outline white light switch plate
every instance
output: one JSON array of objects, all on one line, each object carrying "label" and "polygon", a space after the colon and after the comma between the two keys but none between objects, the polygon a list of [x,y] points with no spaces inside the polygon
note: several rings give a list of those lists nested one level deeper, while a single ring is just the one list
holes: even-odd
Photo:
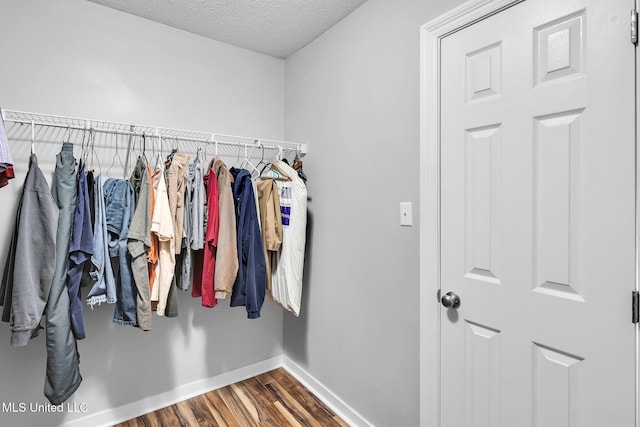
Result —
[{"label": "white light switch plate", "polygon": [[403,226],[411,226],[413,225],[412,216],[412,203],[410,202],[401,202],[400,205],[400,225]]}]

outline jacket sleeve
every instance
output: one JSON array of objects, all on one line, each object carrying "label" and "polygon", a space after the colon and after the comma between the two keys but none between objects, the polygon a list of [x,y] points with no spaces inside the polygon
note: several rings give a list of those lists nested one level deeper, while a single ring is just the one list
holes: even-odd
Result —
[{"label": "jacket sleeve", "polygon": [[264,301],[266,285],[266,264],[261,233],[260,231],[252,188],[250,188],[249,193],[247,210],[249,219],[248,224],[249,228],[248,245],[247,251],[248,255],[247,263],[246,304],[247,316],[251,319],[259,318],[262,305]]}]

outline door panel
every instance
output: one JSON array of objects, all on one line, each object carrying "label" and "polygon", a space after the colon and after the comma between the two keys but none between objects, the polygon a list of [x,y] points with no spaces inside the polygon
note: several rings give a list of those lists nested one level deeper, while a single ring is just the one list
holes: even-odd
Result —
[{"label": "door panel", "polygon": [[580,179],[580,171],[582,116],[583,109],[542,117],[534,118],[534,205],[535,209],[534,224],[534,291],[557,297],[562,297],[584,302],[579,290],[579,240],[580,205],[579,194],[581,186]]},{"label": "door panel", "polygon": [[464,398],[465,418],[464,426],[491,426],[499,422],[500,414],[499,402],[500,390],[500,332],[491,328],[465,321],[465,394]]},{"label": "door panel", "polygon": [[533,349],[534,357],[532,385],[533,389],[533,425],[537,427],[560,426],[581,426],[580,417],[583,412],[579,410],[580,403],[581,387],[580,380],[582,376],[580,363],[585,359],[534,343]]},{"label": "door panel", "polygon": [[462,299],[459,309],[441,309],[442,426],[472,426],[633,426],[635,413],[635,329],[630,320],[630,295],[635,285],[635,148],[634,49],[629,40],[628,16],[634,2],[594,0],[527,0],[441,39],[441,189],[441,292],[455,291]]},{"label": "door panel", "polygon": [[465,217],[466,239],[465,268],[467,278],[495,284],[500,284],[498,263],[500,259],[497,253],[499,243],[496,238],[500,226],[499,207],[499,178],[498,174],[500,170],[500,128],[497,124],[477,129],[473,129],[465,131],[465,155],[466,159],[465,178],[466,202]]}]

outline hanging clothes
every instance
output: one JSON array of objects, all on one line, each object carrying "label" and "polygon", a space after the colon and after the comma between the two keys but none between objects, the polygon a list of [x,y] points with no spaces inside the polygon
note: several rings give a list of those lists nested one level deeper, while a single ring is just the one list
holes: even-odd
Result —
[{"label": "hanging clothes", "polygon": [[174,230],[167,191],[167,187],[165,183],[164,172],[161,167],[157,167],[154,173],[153,179],[153,183],[155,191],[155,203],[151,228],[151,231],[156,234],[158,241],[159,256],[156,268],[156,278],[151,293],[152,307],[155,301],[157,314],[161,316],[165,316],[175,268],[175,247]]},{"label": "hanging clothes", "polygon": [[137,292],[133,277],[131,265],[131,256],[127,247],[127,238],[135,207],[133,188],[129,182],[123,179],[109,178],[104,183],[105,206],[109,248],[113,273],[115,278],[117,299],[114,312],[113,322],[124,325],[137,325],[136,301],[137,297]]},{"label": "hanging clothes", "polygon": [[95,192],[94,204],[95,218],[93,240],[94,253],[92,259],[92,264],[96,267],[92,273],[92,278],[95,282],[87,296],[87,303],[92,309],[95,304],[101,304],[102,302],[115,303],[117,299],[115,280],[110,260],[109,243],[109,238],[107,229],[105,203],[102,180],[100,175],[94,179],[94,194]]},{"label": "hanging clothes", "polygon": [[79,359],[76,340],[71,330],[69,294],[66,290],[66,285],[68,266],[68,254],[70,245],[73,216],[77,199],[76,188],[76,161],[73,155],[73,144],[64,142],[60,153],[57,155],[52,196],[59,209],[56,242],[55,269],[46,308],[46,326],[47,364],[44,394],[53,405],[58,405],[66,401],[75,391],[79,386],[82,380],[79,368]]},{"label": "hanging clothes", "polygon": [[302,179],[306,186],[307,178],[307,177],[303,170],[303,162],[299,159],[297,155],[296,156],[292,167],[297,172],[299,177]]},{"label": "hanging clothes", "polygon": [[95,223],[95,179],[94,172],[95,171],[91,170],[87,172],[86,176],[87,184],[87,188],[89,200],[89,209],[91,221],[92,229],[94,229]]},{"label": "hanging clothes", "polygon": [[205,229],[205,204],[206,192],[204,184],[204,164],[205,160],[203,150],[198,148],[194,161],[190,164],[189,177],[191,185],[191,235],[190,239],[191,249],[195,251],[204,249]]},{"label": "hanging clothes", "polygon": [[263,247],[266,263],[266,290],[269,295],[271,291],[271,263],[272,253],[280,251],[282,243],[282,222],[279,192],[276,181],[270,180],[257,181],[258,202],[260,222],[263,242]]},{"label": "hanging clothes", "polygon": [[176,243],[175,252],[178,256],[181,252],[181,241],[184,236],[184,196],[187,184],[187,179],[186,175],[189,159],[189,155],[177,152],[172,154],[171,159],[167,162],[165,174],[171,217],[174,229],[174,235]]},{"label": "hanging clothes", "polygon": [[13,162],[11,154],[9,148],[8,140],[6,135],[6,131],[2,117],[0,113],[0,188],[4,187],[8,184],[8,180],[14,178],[15,176],[13,168]]},{"label": "hanging clothes", "polygon": [[37,335],[41,328],[40,323],[49,294],[55,266],[52,261],[55,256],[58,211],[43,173],[39,168],[36,156],[32,153],[29,163],[29,169],[26,176],[18,206],[14,232],[0,287],[0,304],[4,305],[2,320],[10,323],[11,333],[11,346],[25,346],[32,337]]},{"label": "hanging clothes", "polygon": [[193,285],[201,289],[203,252],[204,247],[205,217],[205,192],[203,176],[204,158],[203,150],[198,147],[194,161],[189,164],[187,175],[187,186],[185,194],[185,211],[184,220],[185,238],[182,245],[183,259],[181,274],[181,289],[186,291],[191,284],[193,294]]},{"label": "hanging clothes", "polygon": [[[150,232],[151,245],[147,252],[147,256],[149,280],[150,294],[153,287],[156,276],[156,268],[159,256],[159,248],[158,237],[154,232]],[[149,177],[150,187],[149,185],[150,199],[150,209],[149,222],[152,223],[155,205],[156,196],[155,195],[155,189],[153,179],[153,173],[150,165],[147,163],[147,173]],[[152,304],[152,312],[153,310],[153,302]]]},{"label": "hanging clothes", "polygon": [[71,307],[71,326],[76,339],[80,340],[86,338],[84,323],[84,315],[82,310],[81,289],[81,282],[86,262],[90,260],[94,252],[93,243],[93,232],[91,222],[91,217],[89,203],[89,196],[84,162],[81,160],[78,168],[77,177],[77,199],[72,230],[71,244],[69,250],[68,280],[67,285]]},{"label": "hanging clothes", "polygon": [[184,196],[186,191],[187,179],[186,175],[189,159],[189,155],[183,153],[173,152],[167,161],[166,166],[165,176],[171,216],[174,228],[174,246],[175,250],[174,261],[174,270],[167,300],[167,304],[165,314],[168,317],[176,317],[178,313],[177,296],[176,292],[178,279],[181,275],[183,259],[182,254],[182,244],[184,237]]},{"label": "hanging clothes", "polygon": [[259,318],[265,295],[266,279],[266,268],[262,240],[258,223],[258,219],[251,176],[249,170],[232,168],[230,171],[234,179],[233,191],[236,213],[238,260],[238,274],[233,289],[231,299],[231,306],[246,306],[247,318],[254,319]]},{"label": "hanging clothes", "polygon": [[[283,229],[282,250],[272,258],[272,295],[275,301],[298,317],[301,303],[306,235],[307,207],[307,190],[303,180],[298,175],[296,171],[284,162],[272,162],[272,166],[261,175],[262,178],[268,178],[276,180],[280,195],[281,214]],[[278,179],[285,175],[289,180]]]},{"label": "hanging clothes", "polygon": [[232,292],[237,277],[239,266],[237,235],[236,213],[233,192],[233,177],[224,162],[220,157],[216,157],[212,163],[213,172],[217,179],[218,191],[218,224],[217,245],[215,254],[216,258],[216,268],[214,274],[214,279],[215,297],[219,299],[226,299]]},{"label": "hanging clothes", "polygon": [[204,155],[202,150],[198,149],[197,153],[194,160],[189,167],[189,183],[191,198],[191,219],[190,223],[191,229],[190,241],[191,251],[191,273],[192,297],[200,297],[201,295],[203,273],[206,221],[207,214],[206,191],[204,184]]},{"label": "hanging clothes", "polygon": [[146,162],[139,156],[129,181],[133,189],[135,202],[135,209],[127,235],[127,247],[131,257],[132,276],[136,287],[137,298],[136,303],[136,310],[137,324],[139,328],[146,331],[151,330],[152,324],[152,317],[147,252],[151,245],[151,204],[150,181]]},{"label": "hanging clothes", "polygon": [[[191,222],[192,216],[193,177],[194,179],[192,164],[190,164],[188,169],[187,178],[187,183],[184,196],[184,211],[183,220],[184,236],[181,243],[182,247],[181,254],[182,258],[182,262],[179,274],[180,274],[179,281],[177,278],[177,287],[183,291],[187,291],[192,282],[193,273],[192,252],[191,246],[192,226]],[[176,275],[178,275],[178,271],[176,271]]]},{"label": "hanging clothes", "polygon": [[218,304],[214,287],[214,279],[216,264],[216,247],[218,243],[219,225],[218,186],[217,178],[212,168],[209,168],[208,173],[203,177],[207,195],[206,203],[207,209],[207,227],[205,235],[205,244],[203,258],[202,277],[200,282],[194,282],[192,289],[192,297],[202,297],[202,306],[211,308]]},{"label": "hanging clothes", "polygon": [[[88,197],[91,229],[93,230],[95,236],[95,179],[92,169],[86,172],[86,182]],[[92,263],[93,256],[88,260],[91,262],[85,262],[80,284],[82,288],[87,288],[91,289],[95,283],[95,271],[97,268],[93,262]]]}]

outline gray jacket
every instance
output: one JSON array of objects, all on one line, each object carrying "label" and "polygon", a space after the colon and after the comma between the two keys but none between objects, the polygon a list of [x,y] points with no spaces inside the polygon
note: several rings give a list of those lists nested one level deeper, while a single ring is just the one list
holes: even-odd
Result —
[{"label": "gray jacket", "polygon": [[31,337],[36,335],[40,327],[40,323],[48,298],[55,266],[54,265],[58,211],[45,178],[38,166],[36,155],[32,154],[17,213],[14,233],[8,258],[0,287],[4,308],[2,320],[9,322],[12,330],[11,346],[25,346]]}]

